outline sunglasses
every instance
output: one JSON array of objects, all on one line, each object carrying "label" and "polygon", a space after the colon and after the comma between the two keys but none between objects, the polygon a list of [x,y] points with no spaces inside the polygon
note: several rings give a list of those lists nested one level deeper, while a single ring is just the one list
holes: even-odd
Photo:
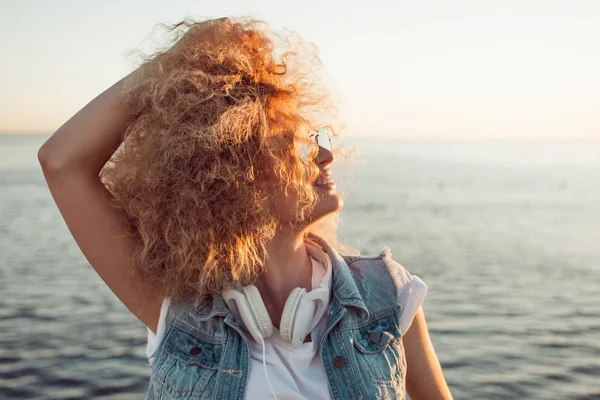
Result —
[{"label": "sunglasses", "polygon": [[[332,134],[329,128],[320,128],[319,130],[309,135],[309,140],[313,141],[319,146],[321,146],[333,152],[332,140],[331,139]],[[298,154],[303,163],[307,164],[315,159],[318,155],[318,153],[311,157],[311,151],[313,150],[313,146],[303,142],[300,142],[298,146]]]}]

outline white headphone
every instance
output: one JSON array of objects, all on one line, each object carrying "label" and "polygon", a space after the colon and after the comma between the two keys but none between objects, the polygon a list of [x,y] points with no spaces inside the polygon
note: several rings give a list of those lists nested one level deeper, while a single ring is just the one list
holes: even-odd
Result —
[{"label": "white headphone", "polygon": [[[301,345],[308,334],[314,329],[321,319],[329,303],[330,293],[329,281],[331,281],[332,267],[328,262],[326,268],[326,274],[320,287],[307,292],[304,288],[294,288],[285,303],[280,325],[280,335],[283,340],[290,342],[295,349]],[[244,325],[256,342],[260,342],[273,334],[274,327],[260,294],[257,288],[253,284],[239,289],[227,289],[222,294],[224,300],[237,319],[243,321]],[[310,252],[312,246],[307,243],[307,247]]]}]

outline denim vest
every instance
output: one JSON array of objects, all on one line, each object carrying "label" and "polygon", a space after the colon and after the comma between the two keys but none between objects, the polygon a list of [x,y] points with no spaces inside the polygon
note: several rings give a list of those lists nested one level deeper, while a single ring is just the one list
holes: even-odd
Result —
[{"label": "denim vest", "polygon": [[[319,352],[329,383],[331,399],[405,399],[406,360],[401,335],[399,319],[401,308],[397,300],[397,289],[400,281],[391,264],[391,251],[387,246],[376,257],[354,256],[343,256],[317,235],[310,232],[308,236],[318,242],[331,258],[332,266],[333,294],[325,331],[319,346]],[[146,399],[245,399],[250,354],[248,341],[251,336],[233,316],[220,296],[213,296],[195,309],[191,303],[172,304],[167,315],[165,334],[156,354]]]}]

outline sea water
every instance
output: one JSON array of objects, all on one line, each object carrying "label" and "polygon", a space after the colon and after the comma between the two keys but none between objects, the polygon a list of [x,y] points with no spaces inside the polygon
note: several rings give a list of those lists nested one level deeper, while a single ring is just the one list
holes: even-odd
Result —
[{"label": "sea water", "polygon": [[[427,283],[429,290],[423,305],[432,341],[455,399],[600,399],[600,142],[457,142],[335,138],[337,144],[356,145],[361,151],[347,190],[339,236],[364,254],[377,254],[385,245],[391,248],[394,259]],[[141,399],[147,387],[150,369],[145,358],[146,328],[124,307],[88,264],[69,232],[47,188],[35,154],[48,136],[0,136],[0,399],[54,398]],[[343,176],[333,163],[333,176]]]}]

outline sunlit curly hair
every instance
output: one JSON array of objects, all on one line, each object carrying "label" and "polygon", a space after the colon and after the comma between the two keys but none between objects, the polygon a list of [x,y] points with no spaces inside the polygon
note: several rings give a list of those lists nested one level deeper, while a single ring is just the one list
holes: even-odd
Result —
[{"label": "sunlit curly hair", "polygon": [[[122,144],[101,172],[102,181],[111,193],[128,231],[137,244],[133,260],[134,273],[164,288],[166,295],[175,300],[200,299],[205,295],[220,293],[230,282],[251,283],[264,271],[267,242],[274,236],[278,224],[273,203],[273,175],[286,195],[290,189],[298,195],[298,206],[296,220],[300,223],[306,219],[317,202],[317,196],[311,184],[320,172],[315,162],[303,163],[297,150],[302,142],[311,145],[311,157],[316,155],[317,147],[307,136],[323,125],[331,126],[336,137],[337,111],[333,104],[330,86],[322,73],[316,48],[289,32],[282,35],[271,32],[266,23],[248,18],[230,18],[199,22],[188,19],[173,25],[159,24],[174,36],[166,49],[144,56],[140,69],[123,81],[122,90],[126,107],[132,117]],[[335,213],[310,226],[309,231],[315,232],[341,251],[349,252],[354,249],[335,238],[340,214]],[[348,159],[351,153],[341,153],[336,149],[336,155]]]}]

